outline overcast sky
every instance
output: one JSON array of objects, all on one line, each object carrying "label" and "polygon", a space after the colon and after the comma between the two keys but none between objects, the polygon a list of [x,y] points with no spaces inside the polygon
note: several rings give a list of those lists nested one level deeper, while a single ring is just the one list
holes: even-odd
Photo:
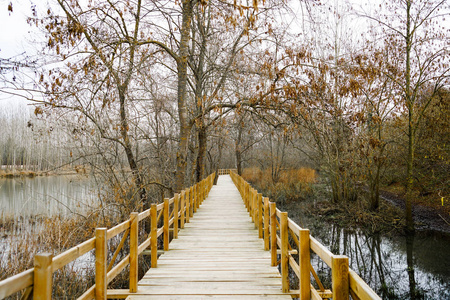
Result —
[{"label": "overcast sky", "polygon": [[[30,15],[32,2],[28,0],[0,0],[0,58],[6,59],[26,51],[24,39],[30,39],[34,28],[27,24],[26,19],[26,14]],[[11,1],[13,5],[13,13],[8,12],[8,5]]]}]

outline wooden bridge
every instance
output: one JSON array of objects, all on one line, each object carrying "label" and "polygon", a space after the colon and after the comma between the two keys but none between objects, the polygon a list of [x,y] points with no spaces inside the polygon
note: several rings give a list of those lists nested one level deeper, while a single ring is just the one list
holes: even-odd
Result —
[{"label": "wooden bridge", "polygon": [[[277,208],[275,204],[257,192],[235,172],[228,170],[220,170],[218,184],[213,186],[214,174],[158,205],[154,204],[150,209],[140,213],[132,213],[130,219],[110,229],[98,228],[94,237],[55,257],[47,253],[35,255],[35,267],[0,282],[0,299],[22,291],[21,299],[52,299],[52,273],[95,248],[95,284],[77,299],[110,299],[125,298],[131,300],[156,299],[292,299],[349,299],[349,294],[354,299],[380,299],[376,294],[349,266],[347,257],[333,254],[310,235],[308,229],[302,229]],[[332,289],[326,289],[320,281],[310,263],[310,251],[317,254],[332,270]],[[123,290],[107,289],[108,284],[128,266],[129,268],[129,289]],[[151,269],[138,281],[139,254],[151,255]],[[144,238],[139,236],[143,231],[141,224],[147,219],[150,223],[150,235]],[[108,252],[113,253],[109,242],[113,238],[121,240],[108,263]],[[129,252],[121,261],[116,262],[117,255],[128,242]],[[158,240],[162,246],[158,251]]]}]

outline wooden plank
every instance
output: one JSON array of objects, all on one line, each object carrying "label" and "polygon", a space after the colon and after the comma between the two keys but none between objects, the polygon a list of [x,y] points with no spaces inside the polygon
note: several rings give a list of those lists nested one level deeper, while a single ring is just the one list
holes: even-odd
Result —
[{"label": "wooden plank", "polygon": [[130,216],[130,240],[129,244],[130,248],[130,258],[129,263],[130,261],[129,282],[129,288],[130,292],[137,292],[138,276],[138,232],[139,230],[138,213],[132,212]]},{"label": "wooden plank", "polygon": [[92,238],[88,240],[62,253],[58,255],[53,258],[52,267],[53,272],[63,267],[77,258],[81,256],[91,250],[95,248],[95,238]]},{"label": "wooden plank", "polygon": [[118,264],[107,273],[106,279],[106,283],[109,284],[119,273],[125,269],[125,268],[129,263],[130,259],[130,255],[126,255]]},{"label": "wooden plank", "polygon": [[339,255],[332,255],[332,284],[333,300],[340,300],[349,299],[349,262],[347,256]]},{"label": "wooden plank", "polygon": [[0,282],[0,299],[3,299],[10,295],[11,295],[21,290],[33,285],[34,279],[34,269],[29,269],[25,271],[1,281]]},{"label": "wooden plank", "polygon": [[310,240],[310,248],[330,267],[332,266],[332,258],[333,254],[324,246],[314,238],[311,235]]},{"label": "wooden plank", "polygon": [[157,208],[156,204],[152,204],[150,209],[151,229],[150,236],[151,236],[150,240],[151,254],[151,268],[156,268],[157,266]]},{"label": "wooden plank", "polygon": [[150,214],[150,209],[148,209],[140,213],[139,214],[139,221],[140,221],[149,216]]},{"label": "wooden plank", "polygon": [[130,220],[129,219],[107,230],[107,238],[108,240],[123,232],[124,231],[129,228],[130,224]]},{"label": "wooden plank", "polygon": [[299,260],[299,264],[300,268],[299,275],[299,286],[300,294],[299,296],[300,300],[308,300],[311,298],[310,283],[310,249],[309,230],[305,229],[298,229],[299,241],[299,253],[300,251]]},{"label": "wooden plank", "polygon": [[[277,300],[282,299],[291,300],[291,296],[287,295],[286,296],[274,295],[264,295],[263,297],[260,295],[189,295],[187,298],[186,295],[134,295],[126,298],[132,300],[152,300],[156,299],[161,300],[176,300],[180,299],[185,300],[187,299],[192,300],[204,300],[206,297],[207,299],[226,300],[230,299],[234,300],[238,298],[240,300],[258,300],[262,299],[269,300]],[[110,298],[120,298],[122,297],[113,296]]]},{"label": "wooden plank", "polygon": [[175,194],[174,199],[174,212],[173,231],[173,238],[176,239],[178,238],[178,231],[179,213],[179,194]]},{"label": "wooden plank", "polygon": [[[197,208],[195,216],[189,222],[184,224],[184,229],[179,232],[178,238],[171,241],[170,250],[163,252],[158,261],[158,268],[151,268],[139,282],[137,295],[129,295],[127,299],[139,299],[143,293],[158,300],[160,296],[166,295],[171,299],[175,299],[179,296],[188,299],[198,296],[215,297],[219,296],[231,299],[241,298],[247,295],[252,299],[258,299],[272,295],[277,299],[292,299],[288,294],[283,294],[281,287],[281,277],[277,267],[270,267],[270,253],[264,250],[264,241],[258,238],[263,228],[258,219],[263,220],[254,199],[252,204],[248,198],[248,205],[254,209],[253,218],[257,220],[258,230],[252,223],[237,189],[232,182],[229,176],[222,176],[219,180],[219,186],[214,186],[210,191],[207,181],[197,185],[192,192],[193,198],[193,209]],[[128,295],[125,291],[113,294],[119,299]],[[112,299],[113,293],[109,290],[108,297]],[[207,194],[209,198],[201,202]]]},{"label": "wooden plank", "polygon": [[95,299],[97,300],[102,299],[106,299],[107,281],[107,228],[96,228],[95,233],[96,245],[95,256],[96,254],[95,265]]},{"label": "wooden plank", "polygon": [[53,275],[52,270],[52,261],[53,255],[50,253],[43,253],[35,255],[34,260],[34,278],[33,299],[38,300],[51,300],[52,292],[52,279]]},{"label": "wooden plank", "polygon": [[219,278],[221,277],[208,278],[205,280],[201,278],[196,278],[174,277],[170,278],[162,277],[155,277],[143,279],[141,280],[140,284],[145,285],[177,285],[180,283],[209,283],[232,283],[230,284],[239,283],[243,283],[247,284],[249,283],[257,285],[276,285],[279,287],[280,282],[278,277],[258,277],[256,278],[251,276],[245,277],[242,276],[238,278]]},{"label": "wooden plank", "polygon": [[[248,288],[244,290],[231,290],[225,285],[223,289],[216,289],[212,288],[198,289],[195,285],[188,288],[178,288],[174,289],[169,287],[168,288],[162,287],[144,287],[140,286],[139,291],[140,294],[155,295],[213,295],[236,295],[234,296],[243,295],[277,295],[286,296],[287,294],[282,292],[279,288],[266,289],[264,290],[253,288]],[[131,295],[128,299],[133,299]]]},{"label": "wooden plank", "polygon": [[277,265],[277,242],[276,221],[276,204],[273,202],[269,202],[270,216],[270,242],[271,262],[271,266],[273,266]]},{"label": "wooden plank", "polygon": [[349,269],[349,281],[351,292],[355,294],[358,298],[362,300],[375,299],[381,299],[356,273],[353,270]]},{"label": "wooden plank", "polygon": [[186,207],[185,196],[186,194],[184,189],[180,194],[180,229],[184,229],[185,223]]},{"label": "wooden plank", "polygon": [[164,251],[167,251],[169,248],[169,199],[165,198],[167,199],[164,199],[164,216],[163,235],[163,246]]},{"label": "wooden plank", "polygon": [[281,264],[282,284],[282,288],[283,292],[289,292],[289,273],[288,269],[289,261],[288,244],[289,246],[288,235],[288,212],[282,212],[280,217],[280,221],[281,225],[280,224],[281,248]]}]

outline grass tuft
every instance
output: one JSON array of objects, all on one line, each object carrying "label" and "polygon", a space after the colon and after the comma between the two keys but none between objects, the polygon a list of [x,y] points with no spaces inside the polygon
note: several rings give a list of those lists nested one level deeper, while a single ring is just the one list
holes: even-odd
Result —
[{"label": "grass tuft", "polygon": [[[248,168],[243,171],[243,178],[250,183],[264,195],[277,202],[286,203],[301,200],[308,196],[312,191],[312,185],[317,182],[318,175],[314,169],[306,168],[283,170],[275,177],[270,169],[262,170],[258,168]],[[276,182],[274,179],[276,177]]]}]

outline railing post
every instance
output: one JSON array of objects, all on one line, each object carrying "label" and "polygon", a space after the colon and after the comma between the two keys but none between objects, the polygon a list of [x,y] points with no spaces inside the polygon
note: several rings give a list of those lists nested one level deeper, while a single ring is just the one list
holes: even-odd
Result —
[{"label": "railing post", "polygon": [[299,280],[300,300],[308,300],[311,298],[310,281],[310,241],[309,234],[310,234],[308,229],[300,229],[299,234],[299,263],[300,269]]},{"label": "railing post", "polygon": [[185,199],[186,193],[184,189],[183,191],[181,191],[180,209],[181,215],[180,228],[183,229],[185,224],[186,208],[186,204]]},{"label": "railing post", "polygon": [[276,206],[275,202],[271,202],[269,203],[270,211],[270,238],[271,258],[271,266],[277,266],[277,233],[276,212]]},{"label": "railing post", "polygon": [[252,193],[252,189],[250,185],[251,184],[247,184],[247,192],[246,190],[247,198],[247,209],[250,215],[251,215],[251,207]]},{"label": "railing post", "polygon": [[202,191],[203,195],[202,204],[204,200],[205,200],[207,196],[207,188],[208,182],[207,184],[207,179],[205,179],[207,178],[203,179],[203,184]]},{"label": "railing post", "polygon": [[198,202],[197,208],[199,208],[203,200],[202,195],[202,181],[200,181],[196,184],[198,184],[197,191],[198,196],[198,200],[197,204]]},{"label": "railing post", "polygon": [[[255,222],[254,215],[254,200],[256,193],[255,195],[255,190],[252,188],[250,188],[250,193],[249,206],[250,208],[249,213],[253,223],[255,223]],[[255,228],[256,228],[256,224],[255,224]]]},{"label": "railing post", "polygon": [[256,189],[253,189],[253,194],[252,215],[253,221],[255,225],[255,229],[259,228],[258,227],[258,210],[257,205],[258,193]]},{"label": "railing post", "polygon": [[250,213],[253,223],[254,221],[255,229],[257,228],[255,217],[255,212],[256,198],[257,194],[255,189],[252,188],[251,199],[251,203],[250,205],[251,207]]},{"label": "railing post", "polygon": [[263,194],[259,193],[257,195],[257,221],[259,234],[259,238],[263,238],[263,223],[262,200],[262,195]]},{"label": "railing post", "polygon": [[190,188],[187,188],[186,191],[185,202],[186,200],[186,223],[189,223],[190,221],[190,211],[191,207],[190,200]]},{"label": "railing post", "polygon": [[132,212],[130,216],[130,262],[129,287],[130,293],[137,293],[138,275],[138,235],[139,221],[137,212]]},{"label": "railing post", "polygon": [[107,228],[96,228],[95,233],[95,253],[96,257],[95,266],[95,300],[101,300],[99,299],[105,300],[107,297]]},{"label": "railing post", "polygon": [[204,200],[205,196],[204,187],[204,182],[205,184],[204,180],[201,180],[200,183],[200,199],[201,199],[199,204],[202,204]]},{"label": "railing post", "polygon": [[244,197],[245,205],[246,207],[248,212],[250,211],[249,204],[250,189],[250,185],[246,182],[244,183],[245,185],[245,189],[244,187],[245,193],[244,191],[245,199]]},{"label": "railing post", "polygon": [[239,189],[242,199],[244,199],[244,183],[243,178],[239,176],[239,181],[238,179],[240,187]]},{"label": "railing post", "polygon": [[196,213],[197,209],[198,195],[198,184],[195,184],[193,187],[193,203],[192,201],[193,209],[193,213]]},{"label": "railing post", "polygon": [[196,211],[199,208],[202,200],[201,197],[201,181],[197,183],[197,187],[196,194],[197,198],[196,203]]},{"label": "railing post", "polygon": [[178,238],[178,231],[179,213],[179,194],[175,194],[174,197],[174,213],[173,232],[173,238],[176,239]]},{"label": "railing post", "polygon": [[332,286],[333,300],[345,300],[349,299],[349,266],[348,257],[343,255],[332,255]]},{"label": "railing post", "polygon": [[270,234],[269,235],[270,228],[270,223],[269,204],[269,199],[266,197],[264,197],[264,248],[267,252],[270,248],[269,240]]},{"label": "railing post", "polygon": [[164,199],[163,216],[164,220],[163,227],[163,246],[164,251],[168,251],[169,249],[169,199],[167,198]]},{"label": "railing post", "polygon": [[280,228],[281,250],[281,265],[282,287],[282,291],[285,293],[289,292],[289,273],[288,269],[289,261],[288,242],[289,244],[288,237],[288,212],[281,212],[280,221]]},{"label": "railing post", "polygon": [[53,255],[50,253],[41,253],[35,255],[34,260],[34,278],[33,299],[38,300],[52,300],[52,263]]},{"label": "railing post", "polygon": [[151,236],[151,268],[156,268],[157,266],[157,205],[155,204],[151,204],[150,212],[151,224],[151,228],[150,232]]},{"label": "railing post", "polygon": [[195,198],[194,200],[195,197],[194,194],[194,186],[192,186],[191,185],[189,194],[190,200],[190,212],[189,210],[190,217],[193,217],[195,203],[194,205]]}]

